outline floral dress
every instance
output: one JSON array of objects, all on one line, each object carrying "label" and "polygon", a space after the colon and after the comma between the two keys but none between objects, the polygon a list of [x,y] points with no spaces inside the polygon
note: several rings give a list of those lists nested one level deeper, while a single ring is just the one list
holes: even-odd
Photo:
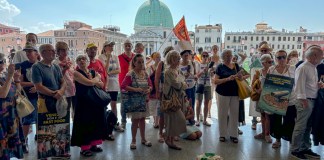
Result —
[{"label": "floral dress", "polygon": [[[134,87],[138,88],[138,87],[146,89],[146,88],[151,87],[152,87],[152,85],[151,81],[147,75],[146,75],[142,77],[138,76],[134,71],[128,72],[121,86],[121,88],[125,93],[125,88],[128,86]],[[127,116],[130,118],[137,119],[144,118],[148,116],[149,116],[149,111],[147,103],[148,101],[148,96],[150,95],[142,95],[146,97],[146,102],[143,104],[146,106],[138,106],[138,111],[134,111],[127,113]],[[130,96],[128,97],[132,98],[132,92],[129,92]],[[143,109],[143,108],[146,108],[144,112]],[[136,94],[138,93],[133,93]]]},{"label": "floral dress", "polygon": [[[22,143],[24,140],[22,129],[20,122],[15,105],[16,105],[15,100],[16,102],[16,87],[14,83],[12,83],[8,94],[6,98],[0,98],[0,153],[0,159],[3,160],[8,160],[13,157],[15,157],[22,160],[23,156]],[[4,77],[0,77],[0,86],[4,85],[5,79]]]}]

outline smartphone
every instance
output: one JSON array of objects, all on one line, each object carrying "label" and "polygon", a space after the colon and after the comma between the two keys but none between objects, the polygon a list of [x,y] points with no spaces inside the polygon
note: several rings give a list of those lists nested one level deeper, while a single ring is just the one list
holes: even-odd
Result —
[{"label": "smartphone", "polygon": [[208,68],[212,68],[214,66],[215,62],[213,61],[212,60],[209,64]]}]

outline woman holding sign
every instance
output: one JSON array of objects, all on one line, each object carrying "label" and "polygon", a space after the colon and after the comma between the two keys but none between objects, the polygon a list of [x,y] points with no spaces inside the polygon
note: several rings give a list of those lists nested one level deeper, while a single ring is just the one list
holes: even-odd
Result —
[{"label": "woman holding sign", "polygon": [[[292,91],[289,98],[289,102],[286,114],[285,116],[280,115],[276,114],[275,113],[270,116],[270,133],[276,140],[277,141],[272,144],[272,148],[279,148],[281,145],[281,138],[286,139],[284,140],[290,141],[292,136],[293,129],[294,129],[296,113],[295,102],[296,104],[296,95],[294,91]],[[287,62],[287,52],[284,50],[280,50],[276,52],[275,57],[276,65],[269,68],[269,70],[268,74],[272,74],[277,75],[293,78],[295,77],[295,66],[288,65]]]}]

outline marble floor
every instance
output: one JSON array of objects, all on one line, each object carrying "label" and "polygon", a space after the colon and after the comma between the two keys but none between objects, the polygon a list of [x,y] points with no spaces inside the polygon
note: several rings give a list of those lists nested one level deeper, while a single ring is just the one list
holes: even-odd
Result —
[{"label": "marble floor", "polygon": [[[83,160],[194,160],[197,155],[204,153],[215,153],[221,156],[226,160],[281,160],[292,159],[289,155],[289,143],[283,140],[281,148],[277,149],[273,149],[270,144],[264,141],[256,140],[252,136],[262,131],[259,123],[256,131],[251,129],[251,117],[248,116],[248,107],[245,107],[246,121],[246,126],[240,126],[240,128],[244,133],[239,138],[239,143],[235,144],[229,141],[225,142],[219,142],[218,126],[217,119],[217,112],[216,107],[212,107],[212,118],[208,120],[213,124],[209,127],[201,124],[200,128],[203,133],[203,135],[200,140],[190,141],[181,139],[177,144],[181,146],[182,150],[180,151],[169,149],[166,144],[160,143],[158,141],[158,129],[153,128],[152,120],[147,120],[146,133],[147,140],[152,141],[152,147],[147,147],[141,144],[140,141],[139,130],[137,137],[137,150],[130,150],[129,147],[131,140],[130,123],[127,123],[127,130],[123,133],[114,133],[115,137],[115,141],[105,141],[102,146],[104,152],[95,154],[96,155],[87,159],[79,155],[80,148],[76,147],[71,147],[71,159],[76,160],[80,159]],[[25,159],[32,160],[36,159],[36,143],[33,139],[35,133],[34,132],[29,135],[29,145],[30,153],[25,155]],[[316,152],[320,154],[324,160],[324,146],[315,146],[311,148]],[[212,106],[216,106],[215,101]],[[32,130],[36,130],[34,126]],[[248,106],[247,101],[245,106]]]}]

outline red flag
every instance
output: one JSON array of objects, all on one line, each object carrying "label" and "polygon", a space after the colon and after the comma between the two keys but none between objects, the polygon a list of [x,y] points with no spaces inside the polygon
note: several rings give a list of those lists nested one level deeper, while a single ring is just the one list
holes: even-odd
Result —
[{"label": "red flag", "polygon": [[186,25],[184,16],[183,16],[176,26],[173,29],[173,31],[176,36],[179,40],[183,40],[191,42],[190,41],[190,39]]}]

